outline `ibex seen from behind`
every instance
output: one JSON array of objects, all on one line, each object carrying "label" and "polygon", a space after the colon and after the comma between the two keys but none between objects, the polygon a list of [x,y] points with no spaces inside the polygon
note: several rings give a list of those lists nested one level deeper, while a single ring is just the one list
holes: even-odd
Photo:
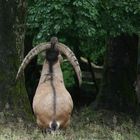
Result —
[{"label": "ibex seen from behind", "polygon": [[34,56],[43,51],[46,51],[46,59],[44,62],[42,71],[38,86],[33,100],[33,110],[36,117],[38,126],[43,129],[48,129],[55,130],[61,128],[65,128],[69,125],[71,113],[73,108],[73,102],[71,97],[64,84],[63,76],[60,65],[61,55],[61,53],[65,55],[72,65],[77,75],[79,83],[80,86],[81,82],[81,72],[78,61],[77,60],[74,54],[68,47],[61,43],[59,43],[57,38],[56,37],[52,37],[50,42],[48,43],[43,43],[39,45],[38,45],[29,52],[24,59],[18,71],[16,79],[18,78],[21,73],[25,68]]}]

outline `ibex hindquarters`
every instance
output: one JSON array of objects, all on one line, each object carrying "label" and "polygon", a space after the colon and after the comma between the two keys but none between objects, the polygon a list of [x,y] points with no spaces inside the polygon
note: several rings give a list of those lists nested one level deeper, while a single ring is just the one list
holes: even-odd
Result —
[{"label": "ibex hindquarters", "polygon": [[[42,96],[41,98],[39,94],[41,93],[35,95],[33,105],[33,109],[36,116],[38,126],[42,128],[51,128],[53,131],[53,129],[52,125],[54,121],[57,125],[55,129],[61,128],[65,128],[69,124],[71,112],[72,112],[73,104],[72,100],[68,92],[59,89],[59,88],[55,90],[58,90],[62,93],[58,94],[57,92],[56,97],[56,112],[54,116],[54,114],[53,101],[52,103],[53,97],[51,92],[51,88],[49,91],[47,88],[47,94],[46,96],[43,90],[42,94],[41,92]],[[38,88],[38,90],[42,89],[46,90],[46,85],[44,84]],[[36,94],[38,92],[37,90]],[[43,101],[42,99],[43,97]]]},{"label": "ibex hindquarters", "polygon": [[[69,93],[66,89],[64,85],[62,72],[61,70],[59,61],[56,62],[53,66],[53,72],[52,77],[53,75],[53,80],[51,79],[51,75],[49,72],[49,64],[46,60],[44,63],[42,72],[38,87],[37,88],[34,98],[33,103],[33,109],[36,116],[38,125],[42,128],[49,128],[53,129],[64,128],[68,125],[70,121],[70,117],[73,107],[73,102]],[[53,128],[53,123],[56,123],[56,128]],[[55,91],[55,96],[54,94]]]}]

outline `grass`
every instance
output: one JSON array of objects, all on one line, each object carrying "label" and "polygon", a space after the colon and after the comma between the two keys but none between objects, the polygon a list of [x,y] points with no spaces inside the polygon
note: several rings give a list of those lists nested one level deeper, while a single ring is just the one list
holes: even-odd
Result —
[{"label": "grass", "polygon": [[123,114],[117,114],[106,110],[94,111],[89,108],[85,107],[79,111],[74,111],[73,116],[72,114],[71,124],[67,130],[65,131],[57,131],[50,134],[43,135],[38,127],[33,123],[29,123],[25,122],[20,118],[18,118],[15,122],[15,120],[7,122],[5,118],[1,119],[0,124],[0,140],[140,140],[140,128],[139,121],[138,119],[136,125],[127,115]]}]

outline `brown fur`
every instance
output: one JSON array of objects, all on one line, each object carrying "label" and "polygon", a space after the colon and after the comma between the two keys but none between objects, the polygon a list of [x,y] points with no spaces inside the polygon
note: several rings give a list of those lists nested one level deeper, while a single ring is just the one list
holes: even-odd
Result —
[{"label": "brown fur", "polygon": [[47,128],[49,127],[49,123],[54,119],[60,123],[60,127],[62,128],[66,128],[68,125],[70,121],[70,118],[73,107],[73,102],[69,93],[66,89],[64,85],[63,77],[59,61],[56,62],[53,66],[53,84],[55,88],[56,92],[56,113],[54,117],[53,114],[53,97],[51,84],[50,80],[49,67],[47,62],[45,60],[43,67],[40,80],[34,97],[33,104],[33,109],[37,119],[37,124],[42,128]]}]

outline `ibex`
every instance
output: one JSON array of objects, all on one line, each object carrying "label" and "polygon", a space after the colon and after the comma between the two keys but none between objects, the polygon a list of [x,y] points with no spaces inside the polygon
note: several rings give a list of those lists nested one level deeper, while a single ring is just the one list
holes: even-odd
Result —
[{"label": "ibex", "polygon": [[56,37],[52,37],[50,42],[46,43],[41,43],[43,44],[38,45],[29,52],[24,59],[18,71],[16,79],[18,78],[20,74],[28,64],[34,56],[43,51],[46,51],[46,59],[44,62],[42,71],[38,86],[33,100],[33,110],[36,117],[37,123],[40,128],[47,130],[49,129],[54,130],[61,128],[65,128],[69,125],[70,121],[71,114],[73,107],[73,102],[71,97],[69,93],[65,87],[62,73],[60,65],[61,58],[61,54],[65,55],[72,65],[75,71],[78,78],[79,84],[80,85],[82,81],[81,78],[81,72],[79,64],[74,54],[68,47],[61,43],[59,43],[57,38]]}]

